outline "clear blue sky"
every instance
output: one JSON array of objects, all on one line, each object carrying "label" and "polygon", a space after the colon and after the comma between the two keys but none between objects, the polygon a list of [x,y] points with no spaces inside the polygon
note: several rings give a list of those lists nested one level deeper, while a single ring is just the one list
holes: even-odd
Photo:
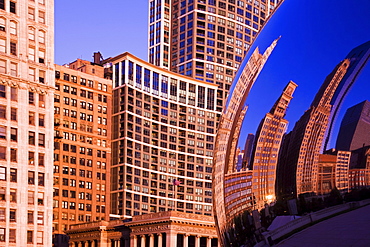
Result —
[{"label": "clear blue sky", "polygon": [[[243,135],[249,132],[254,132],[260,120],[271,107],[288,81],[293,80],[298,86],[287,115],[291,128],[298,119],[308,107],[324,79],[352,48],[370,40],[370,0],[286,0],[259,37],[257,43],[262,50],[274,39],[281,35],[282,37],[253,88],[248,99],[249,108],[243,130]],[[100,51],[104,57],[114,56],[127,51],[145,60],[147,59],[147,30],[148,0],[77,0],[55,0],[55,63],[60,64],[68,63],[78,58],[91,60],[93,51]],[[370,64],[365,69],[344,103],[341,114],[349,107],[366,99],[370,99]],[[341,120],[340,116],[337,127]]]}]

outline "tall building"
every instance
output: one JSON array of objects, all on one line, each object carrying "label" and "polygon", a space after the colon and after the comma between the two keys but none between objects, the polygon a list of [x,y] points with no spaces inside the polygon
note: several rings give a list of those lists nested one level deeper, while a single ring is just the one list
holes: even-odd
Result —
[{"label": "tall building", "polygon": [[28,1],[24,0],[8,1],[0,0],[0,7],[0,147],[0,246],[52,246],[52,195],[53,127],[54,55],[54,1],[48,0]]},{"label": "tall building", "polygon": [[254,138],[255,138],[254,134],[250,133],[249,133],[246,140],[244,149],[243,160],[242,168],[249,168],[250,170],[250,162],[252,154],[253,148]]},{"label": "tall building", "polygon": [[256,204],[257,209],[262,209],[267,202],[275,201],[275,191],[276,171],[279,152],[283,136],[287,129],[288,121],[284,119],[287,109],[297,86],[294,82],[290,81],[284,89],[282,94],[271,109],[261,121],[255,136],[255,142],[252,157],[253,183],[253,188],[252,190],[256,200]]},{"label": "tall building", "polygon": [[54,243],[58,242],[64,233],[72,224],[109,219],[110,163],[110,136],[111,84],[111,80],[104,79],[104,70],[103,66],[79,59],[65,66],[56,65],[55,83],[56,89],[54,97],[54,131],[55,135],[54,152],[54,195],[53,225]]},{"label": "tall building", "polygon": [[278,166],[280,166],[278,175],[281,188],[277,189],[284,194],[290,194],[297,195],[310,192],[317,193],[318,165],[318,157],[324,144],[324,136],[327,129],[332,108],[331,101],[334,95],[337,91],[337,87],[346,73],[349,65],[349,60],[345,59],[336,66],[336,67],[326,78],[315,97],[310,107],[300,118],[289,135],[286,135],[284,143],[288,147],[282,148],[282,152],[279,157]]},{"label": "tall building", "polygon": [[139,59],[127,52],[104,61],[111,66],[113,83],[112,142],[111,193],[111,214],[120,215],[127,219],[136,215],[174,210],[181,212],[212,216],[212,171],[214,142],[219,114],[216,110],[216,95],[217,85],[197,80],[165,70]]},{"label": "tall building", "polygon": [[351,151],[366,146],[370,145],[370,102],[366,100],[356,105],[349,108],[346,112],[342,120],[336,143],[336,149],[341,150]]},{"label": "tall building", "polygon": [[203,81],[218,85],[217,96],[217,108],[220,112],[223,107],[234,76],[239,67],[246,52],[266,22],[283,1],[279,0],[248,0],[244,1],[236,0],[204,0],[200,1],[188,0],[149,0],[149,62],[172,71]]}]

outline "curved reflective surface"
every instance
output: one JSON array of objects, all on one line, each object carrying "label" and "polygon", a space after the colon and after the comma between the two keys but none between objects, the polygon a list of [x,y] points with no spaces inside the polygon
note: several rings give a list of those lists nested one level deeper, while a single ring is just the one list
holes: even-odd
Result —
[{"label": "curved reflective surface", "polygon": [[[261,224],[261,209],[264,217],[271,216],[267,205],[272,205],[280,195],[295,199],[300,193],[317,193],[317,157],[325,149],[332,147],[338,130],[335,119],[341,119],[343,112],[339,111],[368,98],[362,89],[367,85],[366,78],[370,78],[369,69],[363,70],[369,57],[370,35],[364,31],[370,29],[370,19],[363,7],[370,4],[363,0],[355,5],[343,0],[338,0],[334,5],[320,1],[285,1],[261,33],[248,53],[235,77],[219,127],[214,158],[214,172],[213,193],[216,224],[219,232],[220,242],[225,246],[252,246],[263,239],[262,233],[266,224]],[[292,214],[296,211],[292,205],[291,210]]]}]

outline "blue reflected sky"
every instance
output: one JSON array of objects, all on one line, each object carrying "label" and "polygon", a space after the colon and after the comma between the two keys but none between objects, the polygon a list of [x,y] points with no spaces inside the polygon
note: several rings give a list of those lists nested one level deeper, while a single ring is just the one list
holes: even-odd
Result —
[{"label": "blue reflected sky", "polygon": [[[247,133],[254,133],[260,120],[271,107],[290,79],[299,84],[288,110],[286,118],[290,121],[290,129],[308,107],[324,79],[349,52],[353,48],[365,42],[370,40],[370,0],[364,0],[350,1],[346,0],[286,0],[258,38],[257,43],[262,51],[275,39],[281,35],[282,37],[253,88],[247,100],[249,107],[242,132],[242,141]],[[104,1],[96,0],[87,1],[61,0],[55,0],[55,63],[60,64],[68,63],[78,58],[91,60],[93,51],[101,51],[104,57],[114,56],[127,51],[145,60],[147,56],[147,46],[148,0],[108,0]],[[361,75],[345,101],[336,125],[338,126],[346,108],[366,99],[370,99],[369,88],[370,70],[368,65]],[[335,145],[335,139],[330,145]]]}]

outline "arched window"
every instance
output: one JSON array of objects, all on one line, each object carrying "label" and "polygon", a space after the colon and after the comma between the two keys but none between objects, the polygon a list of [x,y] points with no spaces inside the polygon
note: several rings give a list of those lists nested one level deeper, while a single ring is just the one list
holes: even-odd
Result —
[{"label": "arched window", "polygon": [[45,41],[45,38],[46,34],[43,30],[39,30],[39,43],[43,43],[44,45]]},{"label": "arched window", "polygon": [[10,21],[10,33],[14,35],[17,35],[17,23],[14,21]]},{"label": "arched window", "polygon": [[6,31],[6,19],[4,18],[0,18],[0,31]]},{"label": "arched window", "polygon": [[29,40],[35,40],[35,28],[31,27],[29,27],[28,36]]}]

